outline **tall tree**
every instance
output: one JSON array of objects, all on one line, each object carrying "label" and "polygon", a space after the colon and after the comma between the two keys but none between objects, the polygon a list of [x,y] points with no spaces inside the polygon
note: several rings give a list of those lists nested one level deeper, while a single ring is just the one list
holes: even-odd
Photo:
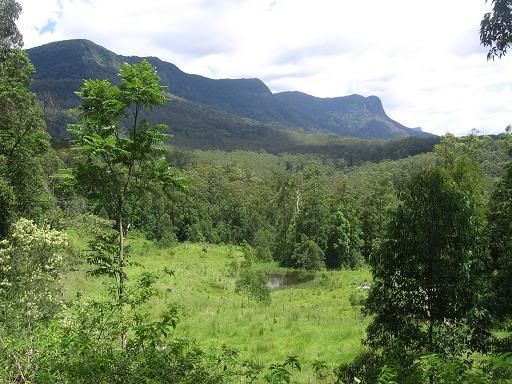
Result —
[{"label": "tall tree", "polygon": [[500,318],[507,317],[512,315],[512,287],[511,283],[512,279],[512,164],[509,164],[505,175],[498,184],[490,202],[489,217],[488,216],[489,228],[489,241],[493,272],[492,276],[493,280],[495,299],[494,312]]},{"label": "tall tree", "polygon": [[355,268],[361,261],[361,256],[360,251],[363,244],[361,237],[361,232],[359,227],[347,219],[346,215],[341,208],[334,212],[327,242],[327,248],[325,254],[327,268],[337,269],[342,267],[349,268]]},{"label": "tall tree", "polygon": [[[163,141],[165,136],[163,131],[168,127],[162,124],[151,125],[144,118],[144,113],[156,106],[165,103],[168,99],[155,69],[146,60],[134,65],[123,64],[120,69],[120,85],[116,86],[105,80],[86,80],[78,93],[82,100],[78,124],[71,126],[71,130],[76,136],[75,147],[80,153],[81,162],[76,169],[76,177],[84,193],[104,209],[115,223],[117,234],[116,267],[110,272],[117,277],[117,290],[121,311],[125,296],[125,269],[126,265],[125,238],[127,231],[142,198],[152,184],[159,184],[166,188],[176,184],[176,180],[170,171],[170,167],[157,145]],[[126,340],[126,333],[121,333],[121,343],[124,348]]]},{"label": "tall tree", "polygon": [[365,311],[375,316],[367,331],[367,343],[370,347],[383,350],[385,356],[393,358],[406,365],[408,356],[426,352],[435,353],[445,356],[457,356],[474,348],[479,337],[486,336],[481,314],[478,309],[477,294],[481,288],[482,264],[482,220],[472,195],[465,191],[444,169],[434,168],[418,173],[399,193],[400,204],[393,214],[388,229],[387,238],[382,244],[378,257],[370,259],[374,283],[370,291]]},{"label": "tall tree", "polygon": [[[275,255],[284,265],[308,269],[308,266],[318,267],[325,264],[324,256],[327,245],[328,231],[330,216],[328,194],[324,181],[324,176],[318,164],[310,163],[307,168],[289,176],[286,181],[280,185],[277,200],[280,218],[277,224],[278,232],[275,245]],[[314,258],[314,262],[305,262],[310,256]]]},{"label": "tall tree", "polygon": [[385,236],[386,225],[389,217],[386,213],[396,202],[396,198],[390,181],[381,181],[372,185],[367,196],[359,203],[362,211],[361,215],[362,239],[362,255],[367,262],[377,253],[381,243]]},{"label": "tall tree", "polygon": [[34,218],[41,214],[42,209],[49,201],[44,171],[42,166],[43,158],[47,153],[49,148],[49,139],[45,129],[42,109],[34,94],[29,91],[29,85],[34,73],[34,69],[27,56],[20,48],[22,44],[22,40],[15,23],[19,15],[21,8],[17,2],[9,0],[1,0],[0,5],[0,208],[0,238],[5,236],[10,223],[18,216]]}]

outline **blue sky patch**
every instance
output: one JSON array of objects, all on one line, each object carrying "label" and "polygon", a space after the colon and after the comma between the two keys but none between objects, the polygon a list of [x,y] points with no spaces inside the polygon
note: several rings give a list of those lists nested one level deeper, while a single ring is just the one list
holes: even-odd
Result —
[{"label": "blue sky patch", "polygon": [[49,19],[46,24],[41,29],[40,27],[39,34],[41,35],[47,33],[53,33],[55,30],[56,24],[57,24],[55,20],[53,20]]}]

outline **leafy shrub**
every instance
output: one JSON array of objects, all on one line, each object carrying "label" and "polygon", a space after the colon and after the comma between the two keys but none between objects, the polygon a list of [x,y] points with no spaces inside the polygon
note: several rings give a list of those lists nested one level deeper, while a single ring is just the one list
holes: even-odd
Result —
[{"label": "leafy shrub", "polygon": [[67,245],[67,237],[62,233],[51,229],[47,226],[38,226],[32,221],[25,219],[21,219],[12,225],[10,236],[6,240],[0,241],[0,310],[0,323],[7,323],[16,328],[32,327],[35,322],[46,318],[57,310],[60,302],[60,281],[62,273],[63,258],[62,249]]},{"label": "leafy shrub", "polygon": [[235,284],[235,291],[238,293],[244,293],[250,298],[256,301],[269,305],[271,302],[270,290],[267,284],[267,278],[266,274],[262,272],[256,271],[250,268],[245,268],[241,270],[241,271],[238,279]]}]

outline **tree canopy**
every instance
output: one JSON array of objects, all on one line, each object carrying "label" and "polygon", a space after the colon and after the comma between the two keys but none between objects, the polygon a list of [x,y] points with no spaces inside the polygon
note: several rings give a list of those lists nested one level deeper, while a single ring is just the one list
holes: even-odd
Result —
[{"label": "tree canopy", "polygon": [[402,364],[407,364],[407,355],[426,352],[449,356],[457,356],[475,347],[475,342],[482,336],[480,326],[470,322],[480,321],[478,297],[477,293],[482,288],[479,284],[483,276],[482,249],[483,224],[472,196],[461,188],[446,171],[439,167],[419,172],[399,193],[400,204],[394,213],[388,227],[387,238],[381,246],[379,254],[371,262],[374,284],[371,289],[366,306],[367,312],[375,316],[368,330],[367,344],[374,348],[382,348],[386,356],[394,358]]},{"label": "tree canopy", "polygon": [[491,12],[485,14],[481,23],[480,34],[480,39],[483,46],[489,48],[488,59],[500,58],[505,55],[512,44],[512,0],[489,0],[492,4],[492,8]]},{"label": "tree canopy", "polygon": [[19,17],[22,9],[20,4],[14,0],[0,0],[0,54],[3,54],[6,50],[20,48],[23,46],[23,38],[16,25],[16,21]]},{"label": "tree canopy", "polygon": [[35,70],[26,53],[21,50],[22,38],[15,23],[22,9],[17,2],[12,0],[1,0],[0,5],[0,238],[6,235],[10,223],[19,215],[30,218],[40,217],[44,207],[48,208],[50,197],[47,193],[47,189],[43,158],[48,155],[49,145],[49,138],[45,130],[45,124],[41,107],[36,97],[29,89],[29,85]]}]

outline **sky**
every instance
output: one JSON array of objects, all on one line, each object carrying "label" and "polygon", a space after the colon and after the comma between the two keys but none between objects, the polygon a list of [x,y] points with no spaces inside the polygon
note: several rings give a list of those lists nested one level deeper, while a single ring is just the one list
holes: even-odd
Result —
[{"label": "sky", "polygon": [[389,116],[403,124],[437,134],[452,133],[460,136],[476,129],[482,133],[500,133],[512,122],[512,54],[499,60],[487,61],[486,51],[479,43],[479,25],[483,15],[491,7],[482,0],[142,0],[19,0],[24,9],[19,25],[27,48],[59,40],[79,38],[91,40],[121,55],[155,56],[175,64],[186,72],[214,78],[261,78],[273,92],[300,91],[319,97],[333,97],[354,94],[379,96]]}]

